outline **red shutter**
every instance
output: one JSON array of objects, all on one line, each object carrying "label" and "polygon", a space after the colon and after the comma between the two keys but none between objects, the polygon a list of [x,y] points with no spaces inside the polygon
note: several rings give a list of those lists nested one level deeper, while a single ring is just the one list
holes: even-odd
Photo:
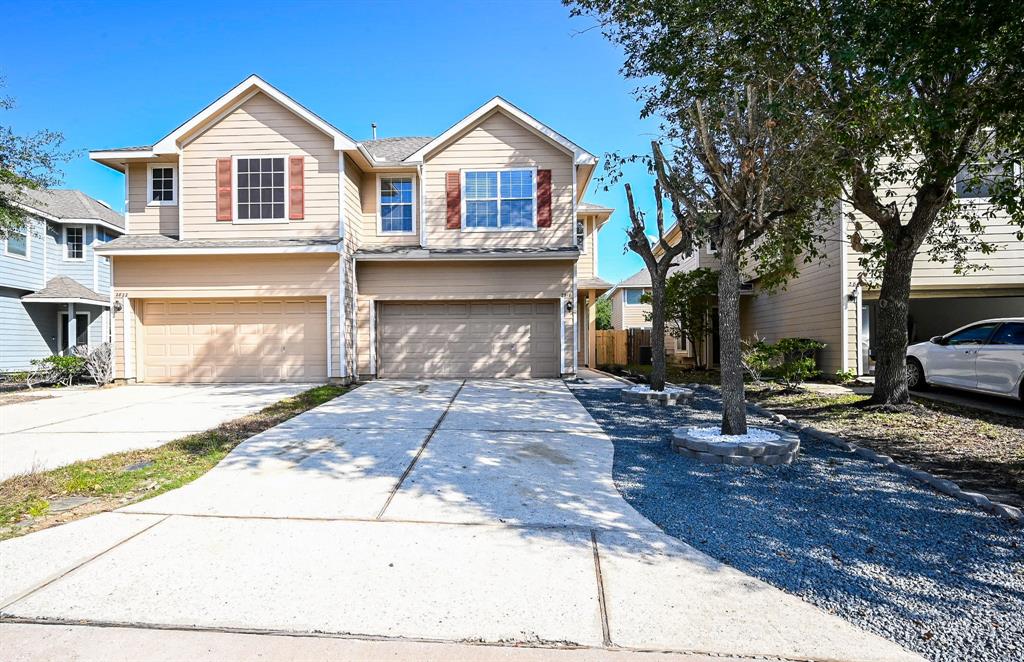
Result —
[{"label": "red shutter", "polygon": [[537,170],[537,228],[546,228],[551,226],[552,218],[551,185],[551,170],[547,169]]},{"label": "red shutter", "polygon": [[216,221],[232,221],[233,217],[232,210],[232,159],[228,158],[222,158],[216,160]]},{"label": "red shutter", "polygon": [[459,172],[447,172],[446,177],[447,215],[446,229],[459,229],[461,226],[461,180]]},{"label": "red shutter", "polygon": [[304,157],[300,156],[289,157],[289,219],[296,220],[304,218]]}]

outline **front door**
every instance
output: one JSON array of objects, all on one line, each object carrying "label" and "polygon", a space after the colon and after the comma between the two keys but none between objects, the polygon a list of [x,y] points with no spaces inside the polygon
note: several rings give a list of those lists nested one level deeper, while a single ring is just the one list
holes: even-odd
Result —
[{"label": "front door", "polygon": [[1017,396],[1018,381],[1024,371],[1024,322],[1008,322],[1001,325],[986,344],[978,349],[976,365],[977,373],[977,389],[1006,396]]},{"label": "front door", "polygon": [[[88,330],[90,319],[88,313],[75,313],[76,329],[76,339],[75,346],[88,344]],[[68,312],[59,312],[58,329],[58,353],[65,354],[69,348],[67,342]]]},{"label": "front door", "polygon": [[983,346],[997,325],[996,323],[986,323],[971,326],[946,337],[943,344],[931,348],[927,360],[928,364],[925,368],[929,382],[974,389],[977,385],[976,362],[978,350]]}]

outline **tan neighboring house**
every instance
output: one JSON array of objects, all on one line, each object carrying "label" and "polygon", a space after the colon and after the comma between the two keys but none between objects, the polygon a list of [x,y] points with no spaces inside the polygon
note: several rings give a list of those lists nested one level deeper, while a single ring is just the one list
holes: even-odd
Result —
[{"label": "tan neighboring house", "polygon": [[[785,337],[811,338],[827,344],[820,356],[819,367],[828,375],[840,370],[871,374],[874,368],[872,338],[879,294],[877,289],[860,287],[858,254],[850,248],[849,242],[856,220],[847,219],[850,208],[837,204],[833,229],[825,234],[824,259],[801,266],[800,275],[783,290],[772,294],[762,292],[756,278],[750,279],[741,295],[741,329],[745,337],[758,336],[773,342]],[[920,342],[981,319],[1024,315],[1024,243],[1016,239],[1016,229],[1004,215],[985,219],[987,240],[997,245],[997,251],[990,255],[974,254],[969,258],[988,264],[988,269],[962,275],[954,273],[952,264],[934,262],[922,251],[915,262],[909,314],[909,343]],[[703,246],[700,251],[682,261],[679,268],[687,270],[699,267],[717,268],[719,264],[713,246]],[[987,197],[975,197],[958,182],[958,192],[969,204],[988,205]],[[716,363],[717,341],[711,338],[707,349],[711,366]],[[666,236],[671,244],[678,239],[678,228],[673,227]],[[871,227],[864,219],[859,219],[865,227]]]},{"label": "tan neighboring house", "polygon": [[406,137],[356,141],[258,77],[251,76],[151,146],[93,151],[90,158],[125,175],[126,234],[101,248],[113,265],[112,309],[117,378],[147,382],[347,381],[357,377],[558,377],[592,362],[595,301],[610,285],[597,277],[596,235],[613,211],[581,200],[597,164],[597,157],[498,96],[434,137]]}]

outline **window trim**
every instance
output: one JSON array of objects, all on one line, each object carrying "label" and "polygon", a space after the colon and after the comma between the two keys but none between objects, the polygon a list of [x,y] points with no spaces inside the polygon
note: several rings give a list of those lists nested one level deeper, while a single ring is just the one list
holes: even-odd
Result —
[{"label": "window trim", "polygon": [[[378,173],[376,179],[376,197],[377,235],[389,237],[394,236],[414,236],[418,234],[417,223],[417,197],[416,193],[417,185],[417,179],[414,173]],[[412,186],[412,199],[410,203],[388,203],[391,204],[409,204],[412,211],[412,228],[409,232],[403,231],[384,231],[383,224],[381,194],[381,184],[383,178],[394,179],[409,179]]]},{"label": "window trim", "polygon": [[[231,191],[232,199],[232,224],[255,225],[267,225],[286,224],[290,222],[289,216],[290,198],[290,156],[299,156],[299,154],[281,153],[265,154],[244,154],[232,155]],[[238,214],[238,189],[237,180],[239,159],[261,159],[264,158],[284,158],[284,216],[280,219],[239,219]]]},{"label": "window trim", "polygon": [[718,248],[713,239],[707,239],[706,251],[708,255],[717,255],[719,251],[718,252]]},{"label": "window trim", "polygon": [[[78,224],[62,225],[63,260],[73,262],[84,262],[86,257],[87,235],[86,226]],[[78,228],[82,230],[82,253],[81,257],[70,257],[69,253],[68,230],[73,228]]]},{"label": "window trim", "polygon": [[[147,164],[147,206],[178,206],[178,190],[179,186],[178,169],[177,164],[171,163],[152,162]],[[168,201],[164,200],[153,200],[153,171],[157,168],[170,168],[172,171],[172,200]]]},{"label": "window trim", "polygon": [[632,303],[628,302],[627,293],[629,291],[639,290],[641,292],[641,296],[649,289],[645,287],[624,287],[623,290],[623,302],[624,306],[629,306],[634,307],[638,306],[649,305],[642,302]]},{"label": "window trim", "polygon": [[945,336],[943,342],[944,346],[953,347],[959,347],[961,344],[952,344],[948,341],[955,335],[969,331],[973,329],[986,326],[991,324],[991,328],[987,336],[981,341],[977,343],[970,343],[970,345],[984,346],[987,345],[998,329],[1002,324],[1002,322],[980,322],[957,330]]},{"label": "window trim", "polygon": [[[504,168],[474,167],[460,169],[460,184],[461,218],[460,228],[462,232],[534,232],[539,230],[537,223],[537,173],[538,169],[535,165],[528,167],[508,167]],[[519,172],[528,171],[532,173],[533,189],[532,199],[533,205],[532,210],[532,227],[504,227],[500,226],[492,228],[486,227],[468,227],[466,222],[467,216],[466,172],[497,172],[497,182],[498,220],[500,225],[501,214],[500,177],[501,172]]]},{"label": "window trim", "polygon": [[4,237],[4,255],[16,259],[30,261],[32,252],[31,247],[31,229],[29,221],[26,218],[26,223],[23,229],[25,240],[25,255],[10,252],[9,247],[9,237]]}]

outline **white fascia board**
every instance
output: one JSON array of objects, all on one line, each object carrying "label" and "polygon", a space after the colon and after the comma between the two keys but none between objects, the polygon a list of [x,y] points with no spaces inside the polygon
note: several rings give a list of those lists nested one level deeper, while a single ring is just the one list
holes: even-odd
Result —
[{"label": "white fascia board", "polygon": [[105,301],[93,300],[77,298],[58,297],[54,298],[45,297],[47,298],[23,298],[21,301],[25,303],[68,303],[106,307],[110,306],[109,302]]},{"label": "white fascia board", "polygon": [[87,218],[61,218],[25,204],[18,202],[14,204],[28,213],[57,224],[70,224],[74,225],[87,224],[94,224],[121,234],[125,233],[124,228],[119,227],[101,219]]},{"label": "white fascia board", "polygon": [[273,254],[296,253],[338,253],[338,245],[322,245],[320,246],[288,247],[236,247],[206,248],[129,248],[119,249],[115,247],[97,248],[96,252],[102,255],[210,255],[233,254]]},{"label": "white fascia board", "polygon": [[177,154],[177,140],[182,136],[194,130],[218,114],[226,107],[236,103],[237,98],[253,91],[262,92],[321,131],[334,139],[334,150],[350,150],[357,149],[357,143],[345,134],[285,94],[256,75],[251,75],[159,141],[154,145],[153,152],[157,154]]},{"label": "white fascia board", "polygon": [[152,150],[124,150],[126,151],[117,150],[109,151],[99,150],[89,152],[89,159],[97,161],[101,161],[105,160],[112,161],[136,160],[153,159],[157,154]]},{"label": "white fascia board", "polygon": [[496,96],[411,155],[404,160],[408,162],[421,162],[431,152],[479,121],[493,111],[499,109],[573,155],[575,164],[596,164],[598,160],[595,156],[499,96]]}]

